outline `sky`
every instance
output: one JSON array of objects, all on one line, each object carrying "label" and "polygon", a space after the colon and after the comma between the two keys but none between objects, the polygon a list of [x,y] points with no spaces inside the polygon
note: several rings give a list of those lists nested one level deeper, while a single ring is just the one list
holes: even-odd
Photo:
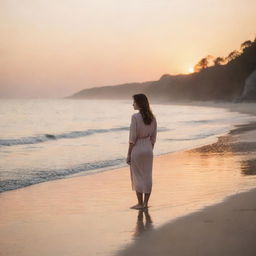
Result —
[{"label": "sky", "polygon": [[83,89],[108,85],[114,85],[132,82],[156,81],[164,74],[186,74],[202,58],[210,54],[216,57],[221,56],[225,57],[232,51],[240,48],[241,43],[247,40],[253,40],[256,36],[256,0],[250,0],[84,0],[0,0],[0,98],[56,98],[68,96]]}]

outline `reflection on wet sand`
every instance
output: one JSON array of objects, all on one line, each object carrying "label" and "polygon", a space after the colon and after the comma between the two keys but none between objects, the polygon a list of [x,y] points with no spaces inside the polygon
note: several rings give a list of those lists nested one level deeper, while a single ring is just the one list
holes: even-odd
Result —
[{"label": "reflection on wet sand", "polygon": [[[139,212],[138,213],[137,220],[134,235],[134,239],[136,239],[142,235],[145,231],[153,230],[153,222],[148,210],[149,209],[141,209],[137,211]],[[145,216],[145,220],[144,222],[144,218]]]},{"label": "reflection on wet sand", "polygon": [[[241,141],[236,139],[232,136],[230,134],[237,134],[240,132],[247,131],[246,125],[244,125],[239,128],[233,130],[227,135],[219,137],[217,142],[215,143],[191,150],[190,152],[199,153],[201,157],[214,154],[219,157],[226,157],[230,154],[234,155],[234,157],[243,156],[246,154],[249,159],[243,160],[241,157],[240,162],[241,173],[244,175],[256,175],[256,161],[255,157],[256,147],[256,141]],[[249,125],[249,131],[253,128],[255,129],[255,123]]]},{"label": "reflection on wet sand", "polygon": [[247,160],[241,161],[241,168],[242,174],[247,175],[256,175],[256,159],[251,159]]}]

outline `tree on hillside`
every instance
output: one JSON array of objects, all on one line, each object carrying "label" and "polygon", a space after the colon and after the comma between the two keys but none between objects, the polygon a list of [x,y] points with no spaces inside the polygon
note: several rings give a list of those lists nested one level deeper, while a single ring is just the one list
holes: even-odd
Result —
[{"label": "tree on hillside", "polygon": [[225,60],[228,62],[229,62],[236,58],[240,55],[240,52],[236,50],[233,51],[227,56]]},{"label": "tree on hillside", "polygon": [[194,70],[195,72],[199,72],[199,71],[208,67],[209,65],[210,60],[214,57],[210,55],[206,56],[208,57],[203,58],[194,66]]},{"label": "tree on hillside", "polygon": [[171,75],[169,74],[163,74],[160,78],[160,80],[162,80],[170,78]]},{"label": "tree on hillside", "polygon": [[241,51],[242,51],[246,48],[251,46],[253,42],[250,40],[246,40],[248,41],[243,42],[240,47]]},{"label": "tree on hillside", "polygon": [[213,60],[215,66],[220,65],[226,64],[225,63],[225,58],[221,57],[218,57]]}]

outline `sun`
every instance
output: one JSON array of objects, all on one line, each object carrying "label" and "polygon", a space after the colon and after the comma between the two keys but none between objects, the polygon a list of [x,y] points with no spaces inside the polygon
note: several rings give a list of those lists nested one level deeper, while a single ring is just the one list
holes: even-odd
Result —
[{"label": "sun", "polygon": [[193,73],[194,72],[194,68],[193,67],[189,67],[188,71],[189,73]]}]

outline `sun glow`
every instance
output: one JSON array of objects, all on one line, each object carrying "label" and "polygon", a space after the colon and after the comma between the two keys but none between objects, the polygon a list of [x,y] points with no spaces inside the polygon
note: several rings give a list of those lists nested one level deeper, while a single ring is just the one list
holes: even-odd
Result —
[{"label": "sun glow", "polygon": [[194,68],[193,67],[189,67],[188,71],[189,73],[193,73],[194,72]]}]

